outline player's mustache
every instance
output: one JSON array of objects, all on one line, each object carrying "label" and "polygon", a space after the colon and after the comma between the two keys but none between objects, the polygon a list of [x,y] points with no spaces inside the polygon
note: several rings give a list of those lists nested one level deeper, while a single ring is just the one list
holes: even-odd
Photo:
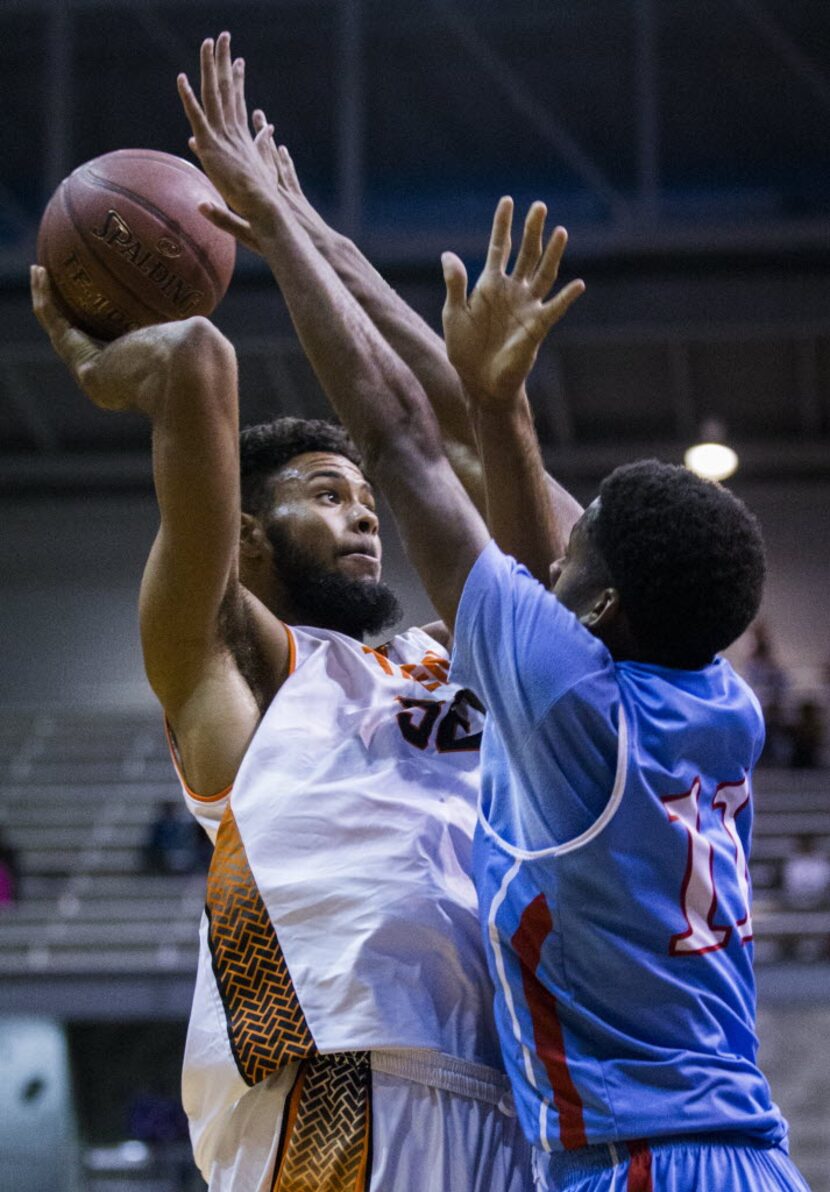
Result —
[{"label": "player's mustache", "polygon": [[342,556],[352,554],[364,554],[376,559],[379,557],[379,549],[376,541],[370,538],[359,538],[351,541],[348,545],[344,545],[337,553]]}]

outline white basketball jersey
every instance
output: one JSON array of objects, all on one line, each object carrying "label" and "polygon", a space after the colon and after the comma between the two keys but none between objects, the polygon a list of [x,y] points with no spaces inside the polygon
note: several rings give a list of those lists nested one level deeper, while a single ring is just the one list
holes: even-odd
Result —
[{"label": "white basketball jersey", "polygon": [[475,892],[469,875],[479,778],[479,746],[483,717],[470,694],[447,682],[449,663],[444,647],[416,628],[376,651],[336,631],[291,629],[292,671],[266,712],[245,755],[231,792],[206,801],[185,790],[190,808],[215,837],[197,983],[185,1057],[184,1094],[200,1167],[219,1139],[222,1118],[245,1090],[276,1073],[287,1061],[319,1052],[428,1048],[500,1068],[491,1008],[492,992],[481,945]]}]

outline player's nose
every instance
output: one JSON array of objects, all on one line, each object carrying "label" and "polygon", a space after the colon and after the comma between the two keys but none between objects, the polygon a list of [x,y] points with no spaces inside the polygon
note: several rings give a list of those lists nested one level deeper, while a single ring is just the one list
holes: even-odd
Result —
[{"label": "player's nose", "polygon": [[367,507],[359,504],[354,507],[353,526],[361,533],[374,535],[378,532],[379,524],[378,519],[374,511]]}]

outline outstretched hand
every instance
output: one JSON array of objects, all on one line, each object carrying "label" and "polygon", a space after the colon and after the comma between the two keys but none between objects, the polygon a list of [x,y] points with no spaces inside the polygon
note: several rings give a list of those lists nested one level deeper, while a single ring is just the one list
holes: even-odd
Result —
[{"label": "outstretched hand", "polygon": [[496,208],[485,267],[472,293],[467,297],[467,275],[462,261],[450,252],[441,256],[446,286],[443,324],[448,355],[472,399],[481,404],[503,404],[515,400],[532,368],[540,346],[551,327],[562,318],[574,301],[585,291],[584,281],[574,280],[547,300],[556,279],[568,237],[564,228],[558,226],[544,245],[543,237],[546,208],[540,201],[531,205],[526,220],[521,244],[511,273],[506,272],[511,246],[512,198],[503,197]]},{"label": "outstretched hand", "polygon": [[215,41],[206,38],[200,49],[201,79],[201,104],[197,98],[185,73],[178,76],[177,86],[192,132],[189,144],[208,176],[233,212],[212,204],[201,204],[200,209],[213,223],[235,235],[250,248],[257,249],[256,236],[252,228],[258,216],[273,206],[279,183],[271,135],[273,131],[259,112],[254,135],[249,124],[245,93],[245,66],[242,58],[231,59],[230,34],[223,31]]}]

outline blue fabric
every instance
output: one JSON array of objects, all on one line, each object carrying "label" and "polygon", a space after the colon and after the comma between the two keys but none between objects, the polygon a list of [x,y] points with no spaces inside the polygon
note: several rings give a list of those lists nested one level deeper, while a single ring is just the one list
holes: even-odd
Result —
[{"label": "blue fabric", "polygon": [[[576,618],[522,568],[501,554],[491,541],[472,569],[459,606],[451,671],[484,698],[490,713],[490,730],[482,741],[483,805],[488,818],[495,799],[498,803],[497,814],[510,840],[522,848],[539,849],[574,838],[594,823],[608,799],[616,764],[616,730],[619,696],[612,660],[604,645],[577,622]],[[554,783],[558,793],[554,804],[547,795]]]},{"label": "blue fabric", "polygon": [[489,711],[482,744],[483,788],[473,864],[488,960],[496,988],[496,1016],[502,1049],[525,1132],[544,1148],[565,1149],[618,1140],[729,1130],[772,1144],[784,1138],[787,1130],[755,1061],[757,1045],[747,862],[751,824],[748,776],[763,744],[763,723],[756,700],[724,659],[696,672],[614,661],[606,650],[554,596],[490,543],[471,571],[459,608],[451,678],[477,691]]},{"label": "blue fabric", "polygon": [[714,1192],[809,1192],[809,1188],[782,1146],[762,1147],[714,1140],[686,1140],[648,1147],[649,1154],[632,1157],[623,1142],[612,1155],[608,1147],[590,1148],[587,1155],[575,1154],[571,1160],[562,1161],[542,1155],[537,1156],[537,1192],[620,1192],[626,1188],[659,1192],[688,1192],[692,1189]]}]

